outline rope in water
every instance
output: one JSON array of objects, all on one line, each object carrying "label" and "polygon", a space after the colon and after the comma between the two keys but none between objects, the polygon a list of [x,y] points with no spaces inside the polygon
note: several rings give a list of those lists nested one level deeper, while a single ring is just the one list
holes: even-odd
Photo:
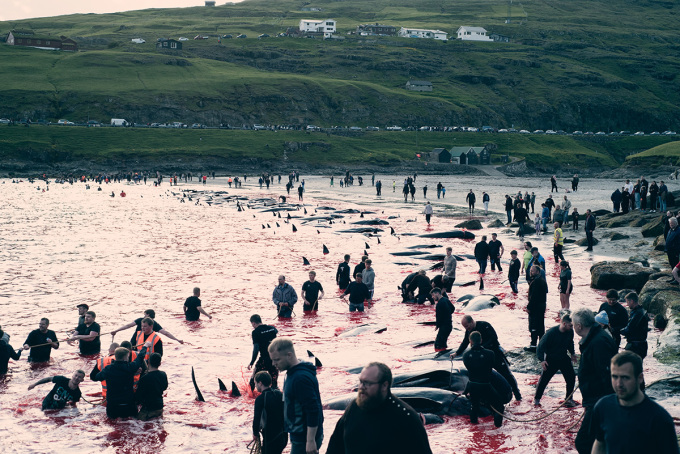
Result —
[{"label": "rope in water", "polygon": [[254,439],[249,443],[248,443],[247,447],[249,450],[250,454],[260,454],[261,452],[261,444],[259,436],[258,437]]},{"label": "rope in water", "polygon": [[515,422],[519,422],[523,423],[540,421],[550,416],[570,401],[571,398],[577,389],[578,389],[579,385],[577,385],[573,391],[569,395],[560,405],[553,410],[546,414],[540,417],[526,420],[520,420],[514,419],[505,415],[501,413],[490,404],[490,408],[497,414],[502,416],[506,419]]},{"label": "rope in water", "polygon": [[571,432],[574,427],[579,424],[584,417],[585,413],[585,410],[584,410],[576,422],[565,431],[566,432],[568,433]]},{"label": "rope in water", "polygon": [[672,376],[661,379],[658,380],[653,382],[648,385],[646,385],[646,388],[649,388],[659,383],[672,380],[679,378],[680,378],[680,375],[674,375],[676,376]]}]

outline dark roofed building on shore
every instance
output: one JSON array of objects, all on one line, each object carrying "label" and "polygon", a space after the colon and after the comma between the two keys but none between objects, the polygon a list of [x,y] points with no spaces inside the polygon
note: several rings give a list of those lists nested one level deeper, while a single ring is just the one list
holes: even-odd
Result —
[{"label": "dark roofed building on shore", "polygon": [[374,24],[362,24],[357,27],[356,33],[363,36],[368,35],[395,36],[397,34],[397,30],[395,26],[385,25],[376,23]]},{"label": "dark roofed building on shore", "polygon": [[14,46],[20,46],[51,50],[55,50],[78,51],[78,44],[73,40],[64,36],[57,37],[46,35],[36,35],[33,31],[27,30],[11,30],[6,39],[6,44]]},{"label": "dark roofed building on shore", "polygon": [[412,91],[432,91],[433,87],[432,83],[428,81],[423,81],[411,80],[406,83],[405,88]]},{"label": "dark roofed building on shore", "polygon": [[170,50],[182,50],[182,42],[174,39],[159,38],[156,45],[157,49]]}]

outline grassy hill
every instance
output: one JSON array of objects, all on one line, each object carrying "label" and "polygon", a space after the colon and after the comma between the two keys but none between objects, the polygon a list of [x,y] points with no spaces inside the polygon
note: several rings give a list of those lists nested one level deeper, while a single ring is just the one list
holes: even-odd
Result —
[{"label": "grassy hill", "polygon": [[[302,12],[302,2],[247,0],[242,3],[211,8],[153,9],[116,14],[63,16],[0,23],[0,34],[13,29],[33,29],[37,34],[66,35],[79,42],[79,53],[54,52],[0,45],[0,117],[82,121],[92,119],[106,122],[113,117],[144,123],[174,121],[215,125],[263,124],[388,126],[455,125],[598,131],[679,129],[680,115],[680,43],[676,35],[680,5],[670,1],[569,1],[531,0],[513,4],[510,23],[506,23],[507,1],[479,0],[474,2],[381,0],[347,1],[318,0],[306,5],[321,8],[323,12]],[[453,35],[460,25],[479,26],[510,37],[511,43],[481,43],[346,35],[360,23],[375,23],[422,28],[438,28]],[[285,38],[255,39],[262,32],[273,36],[304,18],[337,20],[340,40]],[[645,150],[646,142],[612,141],[608,148],[591,141],[586,149],[608,153],[609,163],[622,162],[627,155]],[[180,52],[164,53],[154,49],[157,37],[190,37]],[[428,79],[435,86],[433,92],[417,93],[403,89],[408,79]],[[217,35],[247,33],[248,39],[217,39]],[[131,44],[131,38],[146,38],[146,44]],[[397,151],[402,155],[411,155],[412,146]],[[208,40],[191,40],[198,34],[210,36]],[[582,142],[570,139],[567,148]],[[521,152],[530,156],[531,146]]]}]

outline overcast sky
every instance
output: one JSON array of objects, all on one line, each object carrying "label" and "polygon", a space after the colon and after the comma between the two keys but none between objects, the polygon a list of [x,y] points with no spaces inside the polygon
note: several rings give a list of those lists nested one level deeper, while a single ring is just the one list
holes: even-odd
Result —
[{"label": "overcast sky", "polygon": [[[199,6],[204,5],[204,0],[117,0],[111,1],[95,0],[0,0],[0,21],[14,20],[38,17],[47,17],[79,13],[106,13],[153,8],[169,8]],[[220,5],[229,2],[236,3],[243,0],[217,0],[215,4]]]}]

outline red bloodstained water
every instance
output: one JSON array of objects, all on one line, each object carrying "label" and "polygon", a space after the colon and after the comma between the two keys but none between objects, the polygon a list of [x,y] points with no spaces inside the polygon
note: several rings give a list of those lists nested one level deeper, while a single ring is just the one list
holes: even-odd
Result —
[{"label": "red bloodstained water", "polygon": [[[409,343],[434,340],[435,328],[417,323],[434,320],[434,307],[402,304],[397,287],[408,273],[435,263],[413,257],[394,257],[389,252],[407,251],[410,245],[438,244],[442,247],[423,251],[441,255],[449,245],[455,254],[471,254],[476,240],[428,239],[405,235],[452,230],[459,220],[434,216],[430,227],[425,223],[419,189],[416,203],[404,204],[399,194],[389,191],[391,177],[384,177],[384,198],[376,199],[372,187],[329,188],[327,178],[306,177],[305,206],[308,212],[290,211],[298,231],[294,234],[284,211],[281,218],[255,207],[241,211],[213,191],[225,191],[252,199],[285,195],[283,184],[260,190],[250,178],[242,189],[228,189],[224,179],[209,180],[207,185],[189,183],[179,187],[112,184],[86,190],[84,184],[50,184],[50,190],[43,193],[44,182],[13,184],[4,179],[2,218],[0,299],[2,328],[12,336],[10,343],[18,349],[43,316],[50,318],[50,327],[62,340],[77,323],[76,304],[88,303],[102,329],[102,345],[104,352],[113,339],[109,332],[142,316],[145,309],[154,308],[159,324],[187,343],[181,345],[165,337],[162,369],[169,375],[164,417],[155,421],[107,420],[104,408],[83,402],[61,411],[42,412],[39,405],[53,385],[47,383],[27,392],[28,385],[42,378],[84,369],[88,375],[80,386],[86,399],[94,402],[100,395],[101,385],[88,379],[96,357],[81,357],[75,348],[63,342],[48,365],[28,365],[26,351],[19,362],[10,362],[10,374],[0,380],[0,425],[10,429],[3,434],[3,452],[244,452],[251,437],[253,397],[246,388],[251,372],[246,369],[252,352],[250,316],[257,313],[295,343],[298,356],[306,361],[308,349],[324,364],[317,372],[323,401],[351,391],[359,378],[343,370],[381,360],[393,368],[393,373],[427,367],[450,368],[448,360],[434,364],[407,360],[433,348],[413,349]],[[426,427],[434,453],[540,452],[555,453],[573,452],[573,433],[565,432],[579,420],[582,408],[561,409],[542,421],[522,423],[508,421],[498,430],[490,417],[480,419],[479,425],[471,425],[466,416],[444,416],[445,423]],[[471,314],[494,325],[503,347],[513,355],[529,343],[526,312],[526,283],[520,282],[520,293],[513,296],[507,283],[507,259],[511,249],[523,250],[518,238],[498,231],[505,246],[503,273],[488,270],[480,293],[476,262],[469,259],[457,263],[457,282],[476,281],[470,287],[454,287],[451,298],[457,308],[448,347],[456,348],[463,337],[459,321],[466,310],[455,300],[464,294],[489,294],[499,296],[502,306]],[[376,272],[375,301],[362,313],[349,314],[334,282],[337,265],[348,252],[353,268],[366,248]],[[299,294],[310,270],[314,270],[326,293],[316,313],[305,314],[299,301],[292,320],[278,320],[270,297],[281,273]],[[536,419],[555,408],[564,397],[564,382],[559,374],[552,380],[538,409],[532,403],[539,365],[533,369],[515,373],[525,400],[508,404],[507,415],[518,420]],[[604,293],[591,289],[589,268],[595,259],[575,246],[564,249],[573,271],[572,308],[598,308]],[[333,211],[314,211],[317,206],[366,210],[363,220],[375,217],[389,221],[378,238],[338,231],[358,227],[359,214],[348,214],[331,224],[295,218],[325,215]],[[560,306],[557,288],[559,268],[552,260],[550,236],[530,237],[547,261],[548,297],[547,328],[556,325]],[[201,288],[202,305],[214,319],[185,322],[181,307],[196,285]],[[442,180],[448,188],[446,203],[465,203],[454,199],[456,184],[466,188],[474,179],[428,176],[429,195],[438,210],[435,185]],[[650,382],[670,373],[652,357],[658,333],[653,330],[644,370]],[[387,331],[351,337],[337,336],[344,330],[365,323],[386,326]],[[326,409],[324,430],[327,443],[341,412]],[[231,380],[240,387],[241,398],[219,391],[218,377],[230,388]],[[197,402],[191,378],[191,367],[206,402]],[[673,414],[677,414],[677,397],[662,402]],[[115,341],[129,340],[132,330],[117,333]],[[491,195],[500,206],[503,187]],[[188,194],[181,204],[182,190],[206,191]],[[110,197],[111,190],[118,195],[124,187],[127,197]],[[487,220],[504,219],[504,212]],[[303,266],[303,255],[311,264]]]}]

